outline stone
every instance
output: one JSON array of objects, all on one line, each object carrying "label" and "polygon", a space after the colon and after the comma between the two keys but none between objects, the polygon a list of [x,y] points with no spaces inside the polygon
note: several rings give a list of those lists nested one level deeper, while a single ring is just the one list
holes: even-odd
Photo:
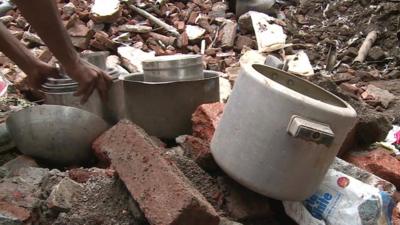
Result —
[{"label": "stone", "polygon": [[185,30],[187,34],[189,40],[192,41],[200,40],[203,36],[205,34],[206,30],[198,26],[191,25],[187,25]]},{"label": "stone", "polygon": [[67,177],[61,180],[58,184],[54,186],[47,200],[47,204],[49,208],[58,210],[59,211],[67,211],[71,209],[72,205],[72,203],[77,194],[83,190],[83,186]]},{"label": "stone", "polygon": [[391,72],[387,74],[387,78],[388,77],[391,79],[396,79],[400,78],[400,71],[398,70],[392,70]]},{"label": "stone", "polygon": [[384,59],[386,57],[385,54],[385,53],[382,48],[378,46],[375,46],[371,48],[368,53],[368,58],[374,61],[378,61]]},{"label": "stone", "polygon": [[199,225],[209,224],[210,225],[217,225],[219,222],[219,218],[215,210],[197,190],[193,188],[187,179],[172,162],[167,161],[162,155],[165,150],[154,144],[149,136],[140,128],[128,120],[123,120],[100,136],[93,144],[93,148],[97,154],[102,154],[107,156],[110,161],[111,165],[117,172],[120,179],[124,182],[126,187],[141,208],[150,224],[155,225],[182,225],[186,224]]},{"label": "stone", "polygon": [[238,35],[238,36],[235,43],[235,49],[238,50],[242,50],[244,46],[246,46],[253,49],[256,47],[256,42],[250,37],[246,35]]},{"label": "stone", "polygon": [[67,15],[70,16],[75,13],[76,8],[74,4],[72,2],[68,2],[70,3],[65,4],[62,9],[63,15]]},{"label": "stone", "polygon": [[21,155],[16,158],[10,161],[9,161],[2,166],[4,168],[8,171],[8,175],[9,177],[16,176],[19,174],[19,170],[23,168],[32,167],[39,167],[39,166],[34,159],[28,156],[22,155]]},{"label": "stone", "polygon": [[8,25],[10,23],[14,20],[14,17],[10,15],[8,15],[0,17],[0,22],[4,24],[4,25]]},{"label": "stone", "polygon": [[24,221],[26,221],[31,217],[31,213],[27,210],[23,208],[7,202],[0,201],[0,224],[3,225],[21,225],[25,224]]},{"label": "stone", "polygon": [[225,49],[228,48],[232,48],[234,45],[236,37],[237,29],[237,23],[230,20],[226,20],[223,24],[220,32],[221,36],[221,47]]},{"label": "stone", "polygon": [[198,107],[192,116],[193,132],[193,136],[198,137],[208,142],[211,142],[211,140],[222,116],[223,111],[224,107],[224,103],[218,103],[204,104]]},{"label": "stone", "polygon": [[243,224],[236,222],[224,217],[223,216],[220,220],[220,224],[218,225],[243,225]]},{"label": "stone", "polygon": [[110,169],[106,169],[92,168],[88,169],[80,168],[73,168],[75,169],[68,170],[68,174],[69,178],[78,183],[85,183],[89,181],[91,179],[97,177],[112,177],[114,176],[116,172],[114,170]]},{"label": "stone", "polygon": [[396,157],[391,156],[389,152],[383,148],[378,148],[371,151],[356,152],[352,152],[345,156],[345,160],[351,163],[380,177],[394,184],[398,188],[400,188],[400,161],[395,158]]},{"label": "stone", "polygon": [[333,164],[332,163],[331,168],[341,172],[345,174],[361,181],[364,183],[368,184],[377,188],[382,191],[384,191],[390,194],[390,195],[394,195],[396,192],[396,187],[391,183],[367,171],[356,166],[341,159],[336,157]]},{"label": "stone", "polygon": [[110,50],[114,51],[117,50],[117,43],[116,43],[109,38],[108,34],[102,31],[100,31],[95,33],[94,38],[90,41],[90,45],[95,48],[100,50],[104,50],[105,51]]},{"label": "stone", "polygon": [[238,23],[240,31],[244,33],[250,33],[254,31],[253,24],[252,26],[252,21],[251,17],[249,13],[244,13],[246,14],[241,15],[238,20]]},{"label": "stone", "polygon": [[29,43],[29,44],[36,45],[44,45],[44,43],[40,38],[40,37],[35,34],[31,33],[27,31],[26,30],[23,34],[23,40]]},{"label": "stone", "polygon": [[141,33],[147,33],[151,32],[153,28],[149,26],[141,25],[137,25],[126,24],[119,26],[118,29],[120,32],[124,32]]},{"label": "stone", "polygon": [[273,213],[270,200],[268,198],[251,191],[244,187],[227,177],[219,177],[218,180],[222,189],[224,190],[225,195],[224,193],[226,212],[228,217],[234,220],[241,221],[254,219],[259,218],[266,218],[272,215]]},{"label": "stone", "polygon": [[16,146],[10,135],[8,131],[5,123],[1,123],[0,126],[0,153],[2,153],[10,150],[16,147]]},{"label": "stone", "polygon": [[193,161],[187,157],[172,153],[168,155],[169,151],[165,154],[167,158],[172,160],[175,164],[189,180],[195,189],[196,188],[216,210],[220,210],[223,202],[223,194],[219,187],[216,179],[212,177],[208,174]]},{"label": "stone", "polygon": [[382,89],[370,84],[371,85],[368,85],[365,91],[362,95],[363,97],[364,95],[364,99],[367,98],[371,97],[375,100],[379,102],[384,108],[388,108],[389,104],[395,100],[396,98],[397,97],[389,92],[389,91]]},{"label": "stone", "polygon": [[216,169],[218,167],[215,162],[211,153],[210,144],[206,141],[200,138],[188,135],[183,135],[176,138],[176,142],[180,144],[182,147],[184,151],[186,156],[190,158],[194,161],[203,169],[207,171],[211,171]]}]

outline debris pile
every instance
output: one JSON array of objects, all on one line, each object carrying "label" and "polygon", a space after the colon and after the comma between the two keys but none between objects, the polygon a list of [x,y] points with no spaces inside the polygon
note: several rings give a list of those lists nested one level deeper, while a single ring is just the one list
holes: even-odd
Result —
[{"label": "debris pile", "polygon": [[[388,193],[396,202],[400,201],[396,188],[400,188],[398,149],[376,147],[366,150],[372,144],[384,140],[394,124],[400,123],[400,87],[398,15],[400,3],[393,1],[325,1],[319,0],[279,1],[267,12],[248,12],[238,16],[229,9],[229,2],[213,0],[171,1],[154,0],[119,1],[114,0],[58,0],[58,7],[73,44],[79,52],[96,51],[108,51],[107,67],[119,69],[120,73],[142,72],[142,61],[157,56],[183,53],[203,55],[204,68],[224,73],[220,81],[222,102],[226,101],[243,64],[257,63],[279,68],[309,80],[346,100],[357,110],[359,121],[341,149],[340,156],[352,164],[334,162],[334,169]],[[155,225],[190,224],[252,225],[263,224],[297,224],[285,214],[282,202],[273,200],[250,191],[235,182],[220,170],[212,158],[210,142],[223,112],[224,102],[199,106],[192,118],[194,132],[164,143],[128,121],[121,121],[92,144],[98,160],[96,167],[52,169],[25,156],[18,156],[7,136],[0,134],[0,223],[13,224],[147,224]],[[41,94],[30,90],[23,82],[26,75],[0,52],[0,122],[4,122],[8,114],[33,103],[21,99],[21,92],[29,100],[40,104]],[[0,17],[2,23],[42,61],[54,64],[56,59],[20,13],[17,8]],[[400,224],[400,205],[398,202],[393,212],[393,224]]]}]

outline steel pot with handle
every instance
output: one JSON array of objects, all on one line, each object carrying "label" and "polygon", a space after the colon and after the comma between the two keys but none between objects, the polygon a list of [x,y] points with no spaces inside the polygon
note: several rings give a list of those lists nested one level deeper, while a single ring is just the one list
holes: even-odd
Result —
[{"label": "steel pot with handle", "polygon": [[259,193],[276,199],[301,201],[305,199],[315,192],[349,132],[356,123],[356,112],[350,105],[334,95],[311,83],[286,72],[262,65],[249,65],[243,67],[232,93],[225,108],[224,113],[211,143],[212,153],[217,163],[224,171],[241,184]]}]

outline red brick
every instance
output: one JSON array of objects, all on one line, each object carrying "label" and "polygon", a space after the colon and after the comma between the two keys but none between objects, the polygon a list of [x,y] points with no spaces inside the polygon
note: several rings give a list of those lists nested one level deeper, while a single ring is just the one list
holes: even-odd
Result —
[{"label": "red brick", "polygon": [[222,116],[224,105],[224,103],[216,103],[208,104],[204,104],[198,107],[192,116],[193,130],[193,136],[198,137],[210,142],[212,138],[218,124]]},{"label": "red brick", "polygon": [[349,162],[378,176],[394,184],[398,188],[400,188],[400,161],[394,157],[390,155],[388,151],[382,148],[378,148],[372,151],[364,152],[354,152],[349,154],[344,158]]},{"label": "red brick", "polygon": [[0,201],[0,215],[1,215],[8,218],[19,221],[22,225],[22,222],[28,220],[30,217],[31,216],[29,211],[21,207],[11,204],[7,202]]},{"label": "red brick", "polygon": [[207,171],[214,170],[218,168],[215,162],[211,153],[210,146],[209,142],[206,141],[200,138],[188,135],[183,135],[185,136],[180,136],[177,140],[185,151],[185,155],[192,159],[194,161],[203,169]]},{"label": "red brick", "polygon": [[93,144],[93,148],[98,152],[103,152],[110,159],[112,167],[116,170],[120,178],[125,184],[132,197],[136,200],[147,219],[151,225],[216,225],[220,222],[215,210],[198,191],[191,186],[190,183],[173,163],[165,159],[161,154],[165,150],[153,143],[150,137],[140,128],[127,120],[123,120],[99,137]]}]

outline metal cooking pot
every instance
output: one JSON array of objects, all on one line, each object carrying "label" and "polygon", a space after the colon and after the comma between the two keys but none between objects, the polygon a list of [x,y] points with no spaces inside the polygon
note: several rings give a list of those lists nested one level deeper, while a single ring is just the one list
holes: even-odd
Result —
[{"label": "metal cooking pot", "polygon": [[91,143],[103,132],[108,129],[109,125],[101,118],[93,114],[83,110],[67,106],[47,105],[41,105],[24,109],[20,111],[11,114],[6,121],[7,128],[19,150],[23,153],[30,156],[45,160],[48,162],[64,165],[78,165],[91,157]]},{"label": "metal cooking pot", "polygon": [[134,74],[123,78],[125,97],[126,117],[146,130],[150,134],[162,138],[174,138],[180,135],[191,133],[191,115],[199,105],[206,103],[219,102],[219,73],[205,70],[204,79],[187,81],[169,82],[159,82],[155,83],[149,82],[144,82],[144,78],[143,74]]},{"label": "metal cooking pot", "polygon": [[142,62],[144,78],[144,81],[149,82],[162,82],[177,81],[194,80],[198,80],[204,78],[203,74],[204,74],[201,55],[171,55],[169,56],[161,56],[146,60]]},{"label": "metal cooking pot", "polygon": [[211,149],[215,160],[224,171],[241,184],[259,193],[275,199],[299,201],[304,200],[315,192],[349,132],[356,122],[356,112],[350,105],[334,95],[311,83],[286,72],[262,65],[249,65],[243,67],[231,95],[225,108],[224,113],[211,143]]}]

